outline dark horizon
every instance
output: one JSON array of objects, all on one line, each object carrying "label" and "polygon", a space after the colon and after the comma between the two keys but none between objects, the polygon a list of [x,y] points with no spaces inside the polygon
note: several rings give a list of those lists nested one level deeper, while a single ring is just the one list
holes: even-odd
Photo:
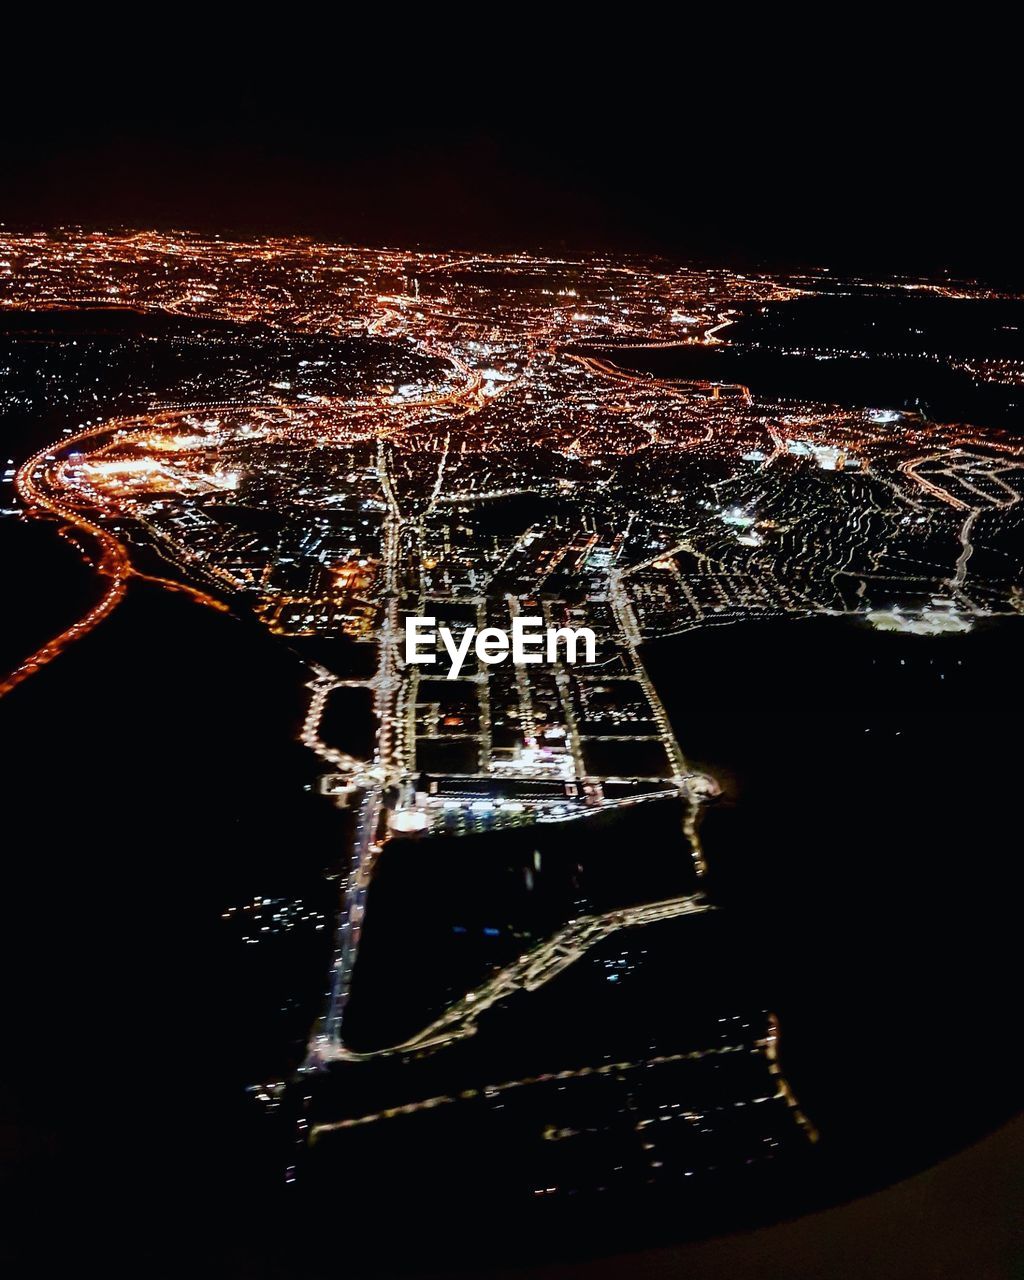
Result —
[{"label": "dark horizon", "polygon": [[0,223],[20,229],[140,227],[242,235],[305,235],[334,242],[410,248],[635,252],[750,269],[826,268],[868,274],[956,274],[1014,287],[1024,281],[1009,142],[1016,113],[998,76],[976,63],[959,77],[955,102],[937,92],[931,68],[904,71],[882,92],[867,73],[862,83],[830,78],[827,68],[768,85],[740,73],[713,87],[704,82],[657,86],[649,100],[582,105],[566,93],[545,101],[472,81],[434,90],[423,100],[401,83],[382,98],[371,68],[347,73],[343,88],[237,94],[218,77],[216,90],[197,97],[132,97],[119,87],[63,80],[30,112],[19,99],[0,181]]}]

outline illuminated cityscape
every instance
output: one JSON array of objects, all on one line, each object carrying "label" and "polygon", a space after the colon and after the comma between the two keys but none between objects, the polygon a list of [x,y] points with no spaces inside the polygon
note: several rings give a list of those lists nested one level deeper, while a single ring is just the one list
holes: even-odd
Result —
[{"label": "illuminated cityscape", "polygon": [[[304,1044],[238,1084],[259,1110],[282,1122],[285,1182],[328,1186],[356,1166],[382,1186],[425,1144],[451,1141],[468,1169],[484,1149],[503,1166],[501,1188],[531,1201],[669,1185],[812,1157],[824,1124],[785,1070],[786,1019],[759,991],[725,979],[729,907],[720,900],[703,826],[733,784],[690,747],[689,706],[710,677],[680,659],[679,690],[667,692],[648,651],[695,636],[708,645],[773,624],[851,625],[872,644],[965,640],[1024,613],[1024,446],[1018,433],[1024,350],[1007,318],[1022,299],[973,281],[702,268],[639,255],[554,256],[361,248],[292,237],[233,240],[169,232],[0,233],[0,304],[9,350],[3,410],[63,424],[9,463],[2,497],[7,520],[46,520],[92,567],[98,588],[87,610],[15,663],[0,685],[13,701],[86,640],[98,646],[126,600],[145,586],[262,632],[301,665],[304,705],[295,736],[314,761],[311,801],[330,808],[345,838],[328,888],[335,906],[266,888],[222,902],[218,916],[232,948],[260,954],[280,945],[313,947],[327,990],[283,997]],[[483,665],[471,650],[455,677],[439,640],[433,666],[404,662],[405,623],[421,616],[447,628],[509,631],[517,617],[595,633],[595,661]],[[853,377],[880,365],[938,388],[874,400]],[[784,668],[751,650],[734,667],[735,699]],[[664,966],[701,989],[675,1014],[660,996]],[[61,419],[72,372],[98,407]],[[840,700],[847,675],[837,658],[819,697]],[[970,343],[946,324],[948,306],[968,309]],[[401,896],[417,919],[389,931],[388,914]],[[415,950],[428,915],[443,941]],[[994,413],[959,412],[975,396]],[[495,876],[476,901],[473,876]],[[791,390],[771,386],[792,369]]]}]

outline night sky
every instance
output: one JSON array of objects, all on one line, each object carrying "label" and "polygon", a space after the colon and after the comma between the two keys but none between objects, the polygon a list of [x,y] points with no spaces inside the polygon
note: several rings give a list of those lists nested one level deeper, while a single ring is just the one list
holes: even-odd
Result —
[{"label": "night sky", "polygon": [[1007,44],[997,33],[951,32],[942,51],[915,37],[898,47],[889,32],[833,25],[817,48],[769,50],[749,31],[743,44],[640,31],[640,45],[617,47],[621,33],[609,32],[596,48],[549,47],[539,31],[530,63],[464,39],[444,62],[414,37],[323,39],[323,58],[312,65],[265,42],[253,64],[244,53],[204,57],[200,46],[151,68],[149,59],[100,71],[75,63],[60,73],[4,89],[8,127],[0,179],[0,220],[19,227],[61,223],[150,225],[230,232],[296,232],[352,242],[449,247],[647,250],[744,266],[824,265],[868,271],[954,271],[1012,284],[1024,277],[1018,230],[1014,80],[999,61]]}]

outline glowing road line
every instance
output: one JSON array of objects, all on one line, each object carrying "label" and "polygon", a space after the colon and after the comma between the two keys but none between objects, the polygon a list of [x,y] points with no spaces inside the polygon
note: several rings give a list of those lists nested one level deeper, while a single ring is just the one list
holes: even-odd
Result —
[{"label": "glowing road line", "polygon": [[390,1056],[416,1049],[434,1049],[475,1033],[477,1020],[485,1010],[519,992],[535,990],[557,976],[599,943],[620,930],[714,910],[701,894],[668,899],[631,908],[622,908],[599,915],[586,915],[569,922],[544,942],[538,944],[451,1006],[436,1020],[401,1043],[381,1049],[362,1052],[353,1051],[324,1035],[319,1036],[311,1047],[313,1057],[319,1063],[342,1060],[358,1061]]}]

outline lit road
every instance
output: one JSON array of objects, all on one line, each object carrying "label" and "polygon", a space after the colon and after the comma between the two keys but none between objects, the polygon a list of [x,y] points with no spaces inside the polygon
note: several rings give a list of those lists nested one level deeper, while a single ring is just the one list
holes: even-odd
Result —
[{"label": "lit road", "polygon": [[691,895],[595,915],[583,916],[571,921],[545,941],[532,948],[454,1004],[439,1018],[405,1041],[380,1050],[361,1053],[354,1052],[324,1032],[313,1041],[312,1052],[318,1061],[358,1060],[399,1054],[414,1049],[435,1049],[474,1033],[477,1021],[483,1012],[519,992],[535,990],[557,976],[595,946],[618,931],[712,910],[711,905],[700,895]]}]

